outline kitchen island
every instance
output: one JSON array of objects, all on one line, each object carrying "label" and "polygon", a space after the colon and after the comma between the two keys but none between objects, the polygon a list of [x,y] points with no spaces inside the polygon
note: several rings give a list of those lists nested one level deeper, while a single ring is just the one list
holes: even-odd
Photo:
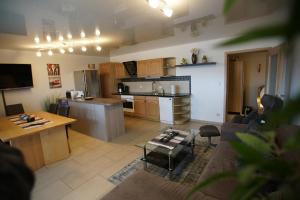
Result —
[{"label": "kitchen island", "polygon": [[78,120],[74,123],[73,123],[71,128],[75,130],[93,137],[106,141],[111,141],[112,139],[124,134],[125,134],[124,116],[123,111],[123,106],[122,101],[118,99],[106,98],[95,98],[91,100],[68,100],[70,107],[70,117]]}]

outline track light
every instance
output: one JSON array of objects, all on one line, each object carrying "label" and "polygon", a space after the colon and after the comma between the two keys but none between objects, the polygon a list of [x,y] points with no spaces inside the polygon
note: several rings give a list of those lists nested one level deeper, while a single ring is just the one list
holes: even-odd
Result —
[{"label": "track light", "polygon": [[36,54],[37,57],[41,57],[42,55],[43,54],[39,51],[37,51]]},{"label": "track light", "polygon": [[173,10],[169,7],[165,6],[162,10],[165,16],[170,17],[172,17],[173,13]]},{"label": "track light", "polygon": [[50,40],[52,40],[50,35],[47,35],[46,38],[47,41],[50,42],[52,41]]},{"label": "track light", "polygon": [[86,52],[87,50],[88,49],[84,46],[81,47],[82,52]]},{"label": "track light", "polygon": [[96,49],[96,50],[100,52],[102,49],[102,47],[101,46],[97,46]]},{"label": "track light", "polygon": [[85,36],[86,36],[84,31],[81,31],[80,36],[81,38],[85,38]]},{"label": "track light", "polygon": [[62,48],[59,50],[61,54],[64,54],[65,52],[66,51]]},{"label": "track light", "polygon": [[158,7],[160,3],[160,1],[158,0],[148,0],[148,3],[150,7],[154,8],[158,8]]},{"label": "track light", "polygon": [[49,56],[53,56],[53,51],[51,50],[49,50],[48,53]]},{"label": "track light", "polygon": [[35,43],[38,44],[40,43],[40,40],[38,36],[37,35],[34,39]]},{"label": "track light", "polygon": [[64,38],[61,34],[58,39],[60,39],[58,40],[62,42],[64,39]]},{"label": "track light", "polygon": [[72,35],[73,34],[69,33],[68,32],[67,37],[69,40],[72,39]]},{"label": "track light", "polygon": [[98,38],[99,37],[101,33],[99,29],[97,29],[95,30],[95,34]]},{"label": "track light", "polygon": [[74,51],[75,50],[71,47],[69,47],[68,50],[69,53],[73,53]]}]

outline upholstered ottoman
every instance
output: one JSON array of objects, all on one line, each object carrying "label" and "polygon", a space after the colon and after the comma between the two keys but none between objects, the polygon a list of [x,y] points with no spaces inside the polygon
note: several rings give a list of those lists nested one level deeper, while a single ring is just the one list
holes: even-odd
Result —
[{"label": "upholstered ottoman", "polygon": [[201,137],[207,137],[208,139],[208,146],[217,146],[213,144],[211,142],[211,137],[215,137],[220,136],[220,133],[217,127],[212,125],[204,125],[199,128],[200,132],[199,133]]}]

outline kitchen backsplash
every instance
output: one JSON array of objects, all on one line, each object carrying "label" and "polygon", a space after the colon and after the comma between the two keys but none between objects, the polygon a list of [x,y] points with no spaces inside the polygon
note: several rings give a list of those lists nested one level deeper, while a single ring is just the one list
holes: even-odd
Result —
[{"label": "kitchen backsplash", "polygon": [[[175,85],[176,87],[176,92],[179,93],[190,93],[190,81],[185,80],[183,81],[155,81],[155,88],[158,90],[159,87],[161,86],[164,90],[165,93],[171,93],[171,85]],[[144,82],[145,81],[129,82],[125,82],[124,80],[123,84],[129,86],[130,90],[130,92],[152,92],[152,81],[148,81]]]}]

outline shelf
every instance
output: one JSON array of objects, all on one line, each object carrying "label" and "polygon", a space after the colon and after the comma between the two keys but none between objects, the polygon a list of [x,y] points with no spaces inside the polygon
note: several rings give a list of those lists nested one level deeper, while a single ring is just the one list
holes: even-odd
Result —
[{"label": "shelf", "polygon": [[175,107],[180,107],[189,106],[191,104],[189,103],[183,103],[181,104],[177,104],[173,106]]},{"label": "shelf", "polygon": [[175,112],[172,114],[177,115],[185,115],[190,113],[190,110],[188,110],[186,111]]},{"label": "shelf", "polygon": [[207,62],[205,63],[200,63],[194,64],[190,64],[176,65],[176,67],[188,67],[197,66],[212,65],[216,65],[216,62]]},{"label": "shelf", "polygon": [[189,118],[183,118],[175,120],[174,119],[174,124],[184,124],[184,123],[189,121],[191,119]]}]

